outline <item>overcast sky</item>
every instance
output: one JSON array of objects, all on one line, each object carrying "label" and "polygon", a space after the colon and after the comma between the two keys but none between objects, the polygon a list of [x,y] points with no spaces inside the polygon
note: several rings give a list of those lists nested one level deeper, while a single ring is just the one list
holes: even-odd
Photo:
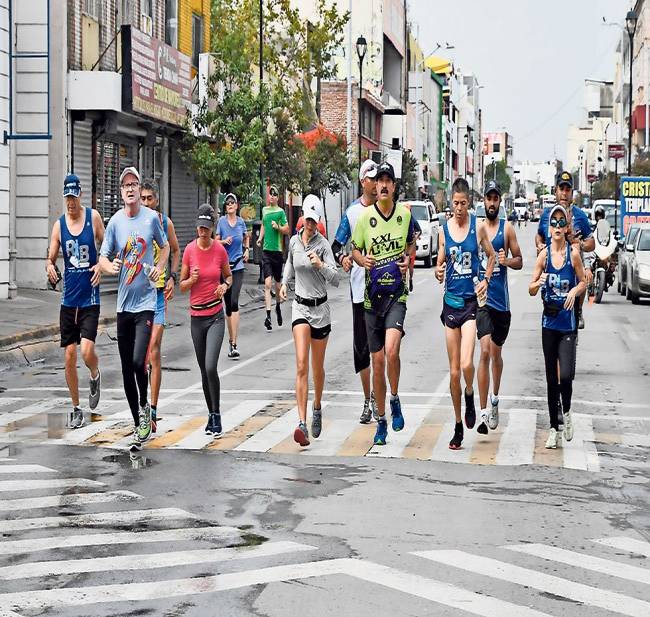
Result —
[{"label": "overcast sky", "polygon": [[584,103],[584,78],[614,80],[614,52],[621,33],[618,28],[603,25],[603,20],[623,22],[631,1],[626,0],[409,0],[409,19],[415,26],[424,54],[430,54],[438,42],[454,45],[454,50],[445,52],[464,73],[475,73],[480,84],[486,86],[480,92],[484,131],[500,130],[504,126],[513,135],[515,160],[546,161],[554,156],[564,161],[566,157],[566,137],[569,124],[579,121]]}]

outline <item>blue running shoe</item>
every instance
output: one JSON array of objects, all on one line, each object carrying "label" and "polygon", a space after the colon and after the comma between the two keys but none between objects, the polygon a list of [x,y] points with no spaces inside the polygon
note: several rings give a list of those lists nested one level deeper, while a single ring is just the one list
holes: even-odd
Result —
[{"label": "blue running shoe", "polygon": [[404,418],[401,409],[401,405],[399,397],[395,396],[394,400],[391,396],[390,405],[391,409],[392,427],[393,431],[397,432],[402,430],[404,427]]},{"label": "blue running shoe", "polygon": [[379,418],[381,419],[378,420],[376,432],[374,439],[374,445],[385,445],[388,431],[387,426],[387,421],[384,416]]}]

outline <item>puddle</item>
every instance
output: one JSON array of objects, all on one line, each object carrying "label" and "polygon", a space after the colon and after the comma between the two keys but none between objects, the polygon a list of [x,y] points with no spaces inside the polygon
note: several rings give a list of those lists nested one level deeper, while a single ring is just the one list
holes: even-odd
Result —
[{"label": "puddle", "polygon": [[149,458],[139,453],[124,452],[126,453],[115,454],[102,457],[102,461],[110,463],[117,463],[122,467],[126,469],[142,469],[151,467],[157,463]]}]

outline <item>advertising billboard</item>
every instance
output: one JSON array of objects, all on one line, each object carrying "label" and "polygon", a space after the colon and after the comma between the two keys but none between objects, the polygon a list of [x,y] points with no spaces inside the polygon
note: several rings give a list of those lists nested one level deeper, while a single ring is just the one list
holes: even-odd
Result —
[{"label": "advertising billboard", "polygon": [[621,227],[625,236],[630,225],[637,223],[650,223],[650,177],[629,177],[625,176],[621,178],[620,185],[621,221]]}]

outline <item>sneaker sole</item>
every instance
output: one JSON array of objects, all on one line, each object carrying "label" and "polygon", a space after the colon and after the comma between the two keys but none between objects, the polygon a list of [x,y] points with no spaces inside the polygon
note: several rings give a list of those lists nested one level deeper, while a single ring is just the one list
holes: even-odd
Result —
[{"label": "sneaker sole", "polygon": [[213,439],[219,439],[222,437],[223,433],[224,432],[214,432],[213,434],[212,432]]},{"label": "sneaker sole", "polygon": [[476,423],[476,412],[470,413],[465,412],[465,423],[467,428],[471,430],[472,429],[473,429]]},{"label": "sneaker sole", "polygon": [[131,444],[129,447],[130,452],[140,452],[142,449],[142,444]]},{"label": "sneaker sole", "polygon": [[487,435],[489,431],[488,430],[488,426],[483,422],[478,426],[477,431],[478,433],[483,435]]},{"label": "sneaker sole", "polygon": [[298,428],[294,430],[294,441],[300,445],[301,447],[305,447],[310,445],[310,441],[306,438],[304,433],[303,432],[303,431]]},{"label": "sneaker sole", "polygon": [[386,445],[386,440],[374,440],[374,445],[382,446]]},{"label": "sneaker sole", "polygon": [[462,449],[462,444],[458,446],[450,444],[449,447],[450,450],[456,451]]}]

